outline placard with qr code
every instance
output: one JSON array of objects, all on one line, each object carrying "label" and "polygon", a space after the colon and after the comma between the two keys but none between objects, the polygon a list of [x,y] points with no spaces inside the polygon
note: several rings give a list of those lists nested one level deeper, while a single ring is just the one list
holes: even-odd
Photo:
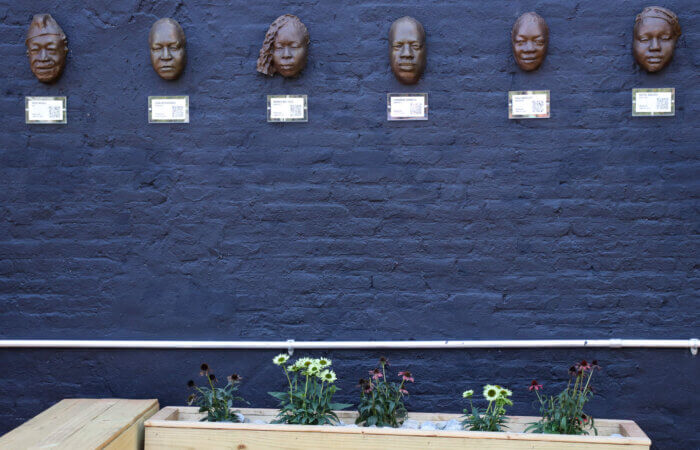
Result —
[{"label": "placard with qr code", "polygon": [[428,120],[428,93],[409,94],[395,93],[389,93],[387,96],[387,120],[391,121],[410,120]]},{"label": "placard with qr code", "polygon": [[523,119],[550,118],[550,90],[541,90],[539,91],[509,91],[508,98],[508,106],[509,110],[508,115],[509,119]]},{"label": "placard with qr code", "polygon": [[653,89],[633,89],[632,100],[632,116],[637,117],[675,116],[675,88],[655,88]]},{"label": "placard with qr code", "polygon": [[148,117],[149,123],[189,123],[189,96],[148,96]]},{"label": "placard with qr code", "polygon": [[267,122],[308,122],[308,104],[307,95],[267,95]]},{"label": "placard with qr code", "polygon": [[25,97],[25,124],[67,124],[67,97]]}]

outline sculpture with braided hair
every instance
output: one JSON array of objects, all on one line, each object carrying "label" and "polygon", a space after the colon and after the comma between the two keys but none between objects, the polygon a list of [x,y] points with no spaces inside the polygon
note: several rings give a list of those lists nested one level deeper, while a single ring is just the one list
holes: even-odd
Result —
[{"label": "sculpture with braided hair", "polygon": [[668,9],[657,6],[651,6],[643,9],[641,13],[636,16],[634,30],[633,54],[638,64],[648,72],[656,72],[664,68],[672,59],[676,42],[681,33],[681,29],[677,15]]},{"label": "sculpture with braided hair", "polygon": [[305,66],[309,41],[309,34],[307,29],[298,17],[290,14],[286,14],[277,18],[270,26],[266,34],[257,62],[257,71],[269,76],[279,73],[285,77],[293,77],[298,75]]}]

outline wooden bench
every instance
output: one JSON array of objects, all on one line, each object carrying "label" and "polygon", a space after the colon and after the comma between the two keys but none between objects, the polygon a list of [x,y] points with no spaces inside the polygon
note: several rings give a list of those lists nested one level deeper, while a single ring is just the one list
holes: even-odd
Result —
[{"label": "wooden bench", "polygon": [[143,422],[159,410],[159,405],[157,399],[141,400],[111,399],[64,399],[17,428],[0,437],[0,449],[5,450],[30,449],[68,449],[72,450],[93,449],[135,449],[143,449],[144,429]]}]

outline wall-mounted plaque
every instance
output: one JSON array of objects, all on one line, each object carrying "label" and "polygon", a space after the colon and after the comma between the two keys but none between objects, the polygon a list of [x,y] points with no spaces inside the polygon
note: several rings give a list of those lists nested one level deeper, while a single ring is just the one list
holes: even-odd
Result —
[{"label": "wall-mounted plaque", "polygon": [[406,120],[428,120],[428,93],[407,94],[397,93],[389,93],[387,96],[387,120],[391,121]]},{"label": "wall-mounted plaque", "polygon": [[67,124],[67,97],[25,97],[25,124]]},{"label": "wall-mounted plaque", "polygon": [[267,122],[308,122],[308,106],[307,95],[267,95]]},{"label": "wall-mounted plaque", "polygon": [[189,96],[148,96],[148,115],[149,123],[189,123]]},{"label": "wall-mounted plaque", "polygon": [[639,117],[666,116],[675,116],[675,88],[657,88],[655,89],[633,89],[632,98],[632,116]]},{"label": "wall-mounted plaque", "polygon": [[509,114],[509,119],[550,118],[550,90],[542,90],[540,91],[509,91],[509,98],[508,102]]}]

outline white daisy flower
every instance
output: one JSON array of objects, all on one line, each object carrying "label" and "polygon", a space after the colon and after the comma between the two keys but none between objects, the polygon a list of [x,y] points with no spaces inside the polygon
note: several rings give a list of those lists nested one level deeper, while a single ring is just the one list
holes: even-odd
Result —
[{"label": "white daisy flower", "polygon": [[285,354],[279,354],[273,358],[273,362],[274,364],[279,366],[285,364],[289,359],[289,355]]}]

